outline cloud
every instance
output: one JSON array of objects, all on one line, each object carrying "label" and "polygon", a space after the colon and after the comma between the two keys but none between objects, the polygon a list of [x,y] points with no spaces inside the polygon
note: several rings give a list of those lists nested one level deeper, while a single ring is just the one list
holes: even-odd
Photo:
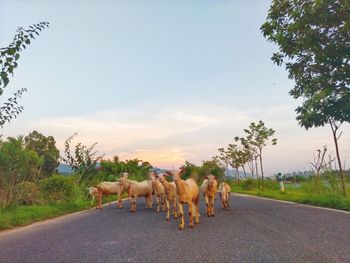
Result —
[{"label": "cloud", "polygon": [[[62,117],[43,118],[24,123],[19,126],[10,126],[17,130],[24,130],[26,134],[35,129],[46,135],[51,135],[55,137],[58,147],[62,150],[65,139],[77,131],[79,136],[72,143],[81,142],[86,145],[98,142],[96,149],[101,153],[105,153],[108,159],[117,153],[121,159],[138,158],[157,166],[168,168],[182,164],[186,160],[197,163],[208,159],[217,154],[217,148],[225,147],[232,142],[234,137],[244,135],[243,129],[248,127],[250,122],[264,120],[267,127],[275,129],[278,142],[277,146],[269,146],[264,149],[264,165],[267,176],[279,171],[287,171],[305,168],[312,157],[312,151],[328,144],[331,153],[333,146],[330,130],[326,127],[306,131],[298,126],[291,106],[277,105],[267,108],[252,107],[241,110],[229,105],[205,104],[195,103],[187,105],[163,105],[159,103],[149,103],[145,105],[139,105],[138,109],[128,108],[118,108],[81,115]],[[342,153],[349,156],[349,139],[348,132],[344,131],[341,147]],[[350,127],[344,126],[345,131]]]}]

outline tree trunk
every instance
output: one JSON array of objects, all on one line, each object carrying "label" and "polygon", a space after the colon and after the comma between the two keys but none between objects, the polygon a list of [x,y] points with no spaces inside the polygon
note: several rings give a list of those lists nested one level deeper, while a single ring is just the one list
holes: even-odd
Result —
[{"label": "tree trunk", "polygon": [[329,122],[332,130],[333,138],[335,144],[337,160],[338,160],[339,171],[341,179],[342,189],[343,194],[345,197],[346,193],[345,182],[344,175],[343,171],[340,157],[338,144],[338,140],[340,136],[338,138],[337,135],[337,131],[339,127],[340,126],[335,125],[331,120]]},{"label": "tree trunk", "polygon": [[240,179],[239,178],[239,174],[238,167],[236,167],[236,180]]},{"label": "tree trunk", "polygon": [[259,156],[260,166],[262,178],[262,190],[264,190],[264,174],[263,170],[262,155],[262,149],[259,149]]},{"label": "tree trunk", "polygon": [[245,179],[247,177],[246,174],[245,168],[243,164],[242,167],[244,174]]},{"label": "tree trunk", "polygon": [[252,159],[249,164],[250,165],[248,165],[250,170],[252,179],[254,178],[254,159]]},{"label": "tree trunk", "polygon": [[259,177],[258,168],[257,155],[255,158],[255,164],[256,172],[257,184],[258,190],[259,188]]}]

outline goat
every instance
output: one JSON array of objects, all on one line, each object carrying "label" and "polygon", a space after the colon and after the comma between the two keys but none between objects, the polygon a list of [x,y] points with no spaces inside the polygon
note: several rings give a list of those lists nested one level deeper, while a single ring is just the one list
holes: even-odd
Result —
[{"label": "goat", "polygon": [[227,183],[223,182],[219,185],[218,190],[221,200],[222,204],[222,208],[226,210],[228,210],[229,206],[229,197],[231,190],[231,188]]},{"label": "goat", "polygon": [[150,173],[150,177],[152,184],[153,189],[155,194],[156,194],[157,210],[157,212],[160,212],[160,204],[161,202],[162,210],[163,211],[165,211],[165,190],[163,185],[158,179],[155,172],[151,172],[153,173]]},{"label": "goat", "polygon": [[131,206],[130,211],[135,213],[136,209],[136,201],[138,196],[142,196],[145,197],[146,201],[146,208],[152,208],[152,197],[153,189],[152,184],[149,180],[140,182],[135,181],[124,178],[119,178],[118,183],[124,187],[128,192],[131,202]]},{"label": "goat", "polygon": [[198,208],[199,200],[199,189],[197,184],[194,179],[190,178],[186,180],[182,180],[180,176],[184,172],[183,168],[180,168],[180,171],[172,175],[174,181],[176,186],[176,191],[178,207],[178,214],[181,219],[179,225],[180,230],[184,229],[185,225],[184,218],[183,204],[188,204],[190,227],[192,228],[194,227],[193,223],[193,219],[192,217],[194,212],[196,218],[195,223],[199,224],[199,206]]},{"label": "goat", "polygon": [[208,217],[213,216],[215,216],[214,209],[214,203],[215,197],[217,190],[217,182],[216,177],[212,175],[207,175],[209,176],[206,176],[200,188],[200,189],[204,196],[206,205],[206,212]]},{"label": "goat", "polygon": [[173,215],[176,220],[177,216],[177,209],[176,190],[176,186],[175,182],[169,182],[165,179],[165,175],[162,173],[158,175],[156,175],[156,176],[163,185],[165,190],[166,203],[166,207],[167,211],[166,220],[169,220],[170,218],[170,204],[172,201],[173,205]]}]

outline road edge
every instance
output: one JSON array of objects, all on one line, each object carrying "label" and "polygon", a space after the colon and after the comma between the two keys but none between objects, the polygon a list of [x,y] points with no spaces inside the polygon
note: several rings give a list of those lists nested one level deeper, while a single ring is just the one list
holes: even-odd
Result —
[{"label": "road edge", "polygon": [[230,194],[239,196],[248,197],[254,198],[261,199],[278,202],[283,203],[296,205],[305,207],[319,209],[335,212],[349,214],[350,216],[350,211],[341,210],[337,209],[324,207],[312,205],[298,203],[290,201],[281,200],[270,198],[257,196],[253,195],[237,193],[234,192]]},{"label": "road edge", "polygon": [[[25,230],[33,227],[37,227],[43,225],[67,218],[72,217],[79,214],[85,213],[92,210],[97,210],[96,207],[91,207],[91,208],[71,213],[69,213],[52,218],[45,219],[31,223],[27,225],[21,226],[17,226],[13,228],[10,229],[0,230],[0,238],[3,236],[10,234],[14,234],[16,232]],[[104,207],[110,205],[116,204],[118,201],[111,201],[113,202],[103,204],[102,207]],[[127,200],[130,198],[125,198],[121,200],[123,201]]]}]

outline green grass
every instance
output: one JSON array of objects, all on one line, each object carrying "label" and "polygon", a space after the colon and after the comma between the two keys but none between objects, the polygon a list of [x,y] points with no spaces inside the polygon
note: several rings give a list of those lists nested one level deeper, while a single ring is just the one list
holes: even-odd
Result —
[{"label": "green grass", "polygon": [[73,202],[65,202],[53,204],[42,205],[22,206],[17,206],[10,208],[0,210],[0,230],[5,229],[12,228],[16,226],[20,226],[29,224],[38,221],[55,217],[62,215],[87,209],[91,206],[88,201],[81,200],[77,200]]},{"label": "green grass", "polygon": [[280,200],[289,201],[297,203],[306,204],[317,206],[332,208],[348,211],[350,211],[350,197],[349,195],[350,191],[347,191],[347,196],[345,197],[338,194],[333,194],[326,192],[320,193],[316,193],[306,192],[299,188],[287,187],[285,192],[273,189],[266,189],[263,191],[255,189],[246,190],[241,187],[235,186],[233,182],[232,188],[233,192],[251,195],[269,198]]},{"label": "green grass", "polygon": [[[22,226],[30,224],[34,222],[52,218],[62,215],[84,210],[92,208],[90,207],[91,200],[84,200],[79,198],[73,201],[67,202],[62,202],[53,204],[37,205],[26,205],[16,206],[5,209],[0,209],[0,230],[8,229],[13,228],[17,226]],[[116,196],[108,196],[103,198],[103,203],[106,203],[116,201]]]}]

